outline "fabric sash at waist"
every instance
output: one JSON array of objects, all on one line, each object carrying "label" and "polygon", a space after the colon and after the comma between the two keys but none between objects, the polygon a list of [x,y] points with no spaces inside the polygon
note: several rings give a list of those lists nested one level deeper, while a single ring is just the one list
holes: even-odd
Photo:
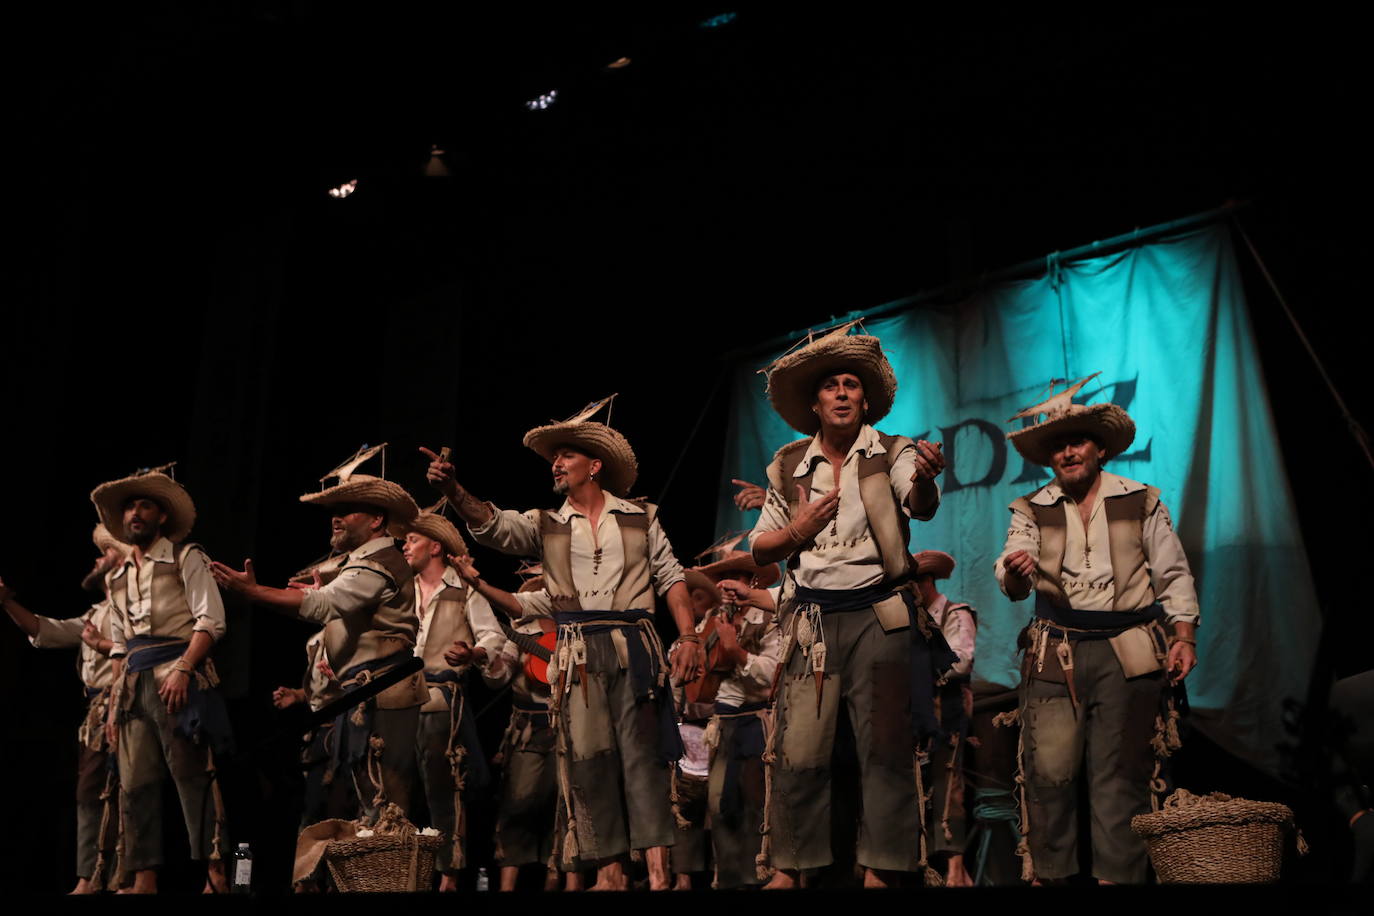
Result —
[{"label": "fabric sash at waist", "polygon": [[753,715],[758,712],[767,709],[769,705],[766,701],[762,701],[742,704],[737,706],[717,701],[714,706],[714,712],[716,716],[727,717]]},{"label": "fabric sash at waist", "polygon": [[101,695],[105,690],[107,688],[99,688],[86,686],[84,690],[85,697],[89,700]]},{"label": "fabric sash at waist", "polygon": [[189,645],[189,641],[168,637],[144,636],[136,636],[127,641],[126,670],[131,673],[150,670],[161,664],[172,661],[181,656]]},{"label": "fabric sash at waist", "polygon": [[1063,637],[1073,641],[1109,639],[1140,625],[1164,619],[1165,613],[1161,604],[1156,602],[1144,608],[1130,611],[1090,611],[1056,607],[1043,593],[1036,593],[1035,615],[1060,631]]},{"label": "fabric sash at waist", "polygon": [[535,702],[518,699],[512,699],[512,707],[519,712],[531,714],[544,714],[549,712],[548,705]]},{"label": "fabric sash at waist", "polygon": [[846,612],[868,608],[890,596],[902,583],[882,582],[877,584],[856,589],[815,589],[797,585],[795,592],[795,601],[798,605],[807,604],[816,604],[820,609],[822,614]]},{"label": "fabric sash at waist", "polygon": [[[351,708],[346,707],[334,720],[334,730],[336,737],[331,748],[332,768],[337,769],[344,765],[353,766],[366,758],[373,729],[373,716],[376,706],[374,697]],[[344,689],[343,698],[354,692],[348,688],[360,688],[389,669],[413,656],[413,650],[403,649],[392,654],[352,665],[339,676],[339,683]]]},{"label": "fabric sash at waist", "polygon": [[456,685],[461,683],[463,679],[461,673],[451,668],[440,672],[436,672],[428,670],[424,670],[424,678],[426,683],[431,685],[452,684]]},{"label": "fabric sash at waist", "polygon": [[560,611],[555,614],[555,620],[559,627],[577,624],[581,626],[585,634],[590,635],[603,632],[608,632],[612,629],[638,626],[641,621],[652,621],[653,615],[645,609],[629,609],[624,611],[596,610]]}]

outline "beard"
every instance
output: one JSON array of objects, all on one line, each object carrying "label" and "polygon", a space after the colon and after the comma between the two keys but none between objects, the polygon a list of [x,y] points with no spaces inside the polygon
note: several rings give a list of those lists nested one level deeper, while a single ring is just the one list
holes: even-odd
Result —
[{"label": "beard", "polygon": [[131,524],[125,523],[124,530],[126,540],[130,543],[141,548],[149,546],[159,537],[159,529],[158,525],[143,524],[142,528],[136,530]]},{"label": "beard", "polygon": [[561,496],[566,496],[569,491],[569,486],[567,482],[567,478],[563,477],[555,481],[552,488],[552,492],[556,495]]},{"label": "beard", "polygon": [[349,552],[362,545],[365,541],[361,539],[347,528],[343,528],[331,533],[330,544],[332,549],[337,552]]}]

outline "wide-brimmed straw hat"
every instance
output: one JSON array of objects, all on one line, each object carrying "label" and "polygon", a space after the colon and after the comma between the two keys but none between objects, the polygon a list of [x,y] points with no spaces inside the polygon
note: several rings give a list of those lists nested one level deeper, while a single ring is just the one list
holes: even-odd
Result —
[{"label": "wide-brimmed straw hat", "polygon": [[446,557],[450,555],[462,556],[468,553],[467,545],[455,525],[442,515],[428,510],[419,513],[409,525],[409,531],[420,534],[442,544]]},{"label": "wide-brimmed straw hat", "polygon": [[712,598],[714,607],[723,603],[723,596],[713,580],[696,567],[684,570],[685,582],[689,592],[695,590],[702,590],[708,593]]},{"label": "wide-brimmed straw hat", "polygon": [[862,382],[868,407],[863,421],[871,425],[891,411],[898,383],[891,365],[883,353],[879,339],[870,335],[852,335],[848,333],[858,322],[849,322],[781,357],[765,370],[768,379],[767,392],[774,409],[794,430],[811,436],[820,430],[820,418],[812,409],[816,401],[816,388],[822,379],[840,372],[854,373]]},{"label": "wide-brimmed straw hat", "polygon": [[714,582],[729,578],[737,579],[758,588],[766,588],[776,583],[780,577],[780,572],[776,563],[760,567],[753,559],[752,554],[748,551],[731,550],[714,562],[696,568]]},{"label": "wide-brimmed straw hat", "polygon": [[587,419],[609,403],[611,397],[594,403],[567,420],[534,428],[524,435],[523,444],[551,463],[559,447],[569,447],[601,460],[602,467],[597,479],[602,488],[620,497],[626,497],[637,478],[638,468],[636,456],[624,436],[606,424]]},{"label": "wide-brimmed straw hat", "polygon": [[99,485],[92,492],[90,497],[95,506],[101,523],[113,538],[123,544],[129,544],[124,538],[123,514],[125,505],[130,499],[142,497],[155,501],[167,516],[160,535],[177,544],[189,535],[196,518],[196,509],[187,491],[169,475],[159,469],[139,473]]},{"label": "wide-brimmed straw hat", "polygon": [[915,576],[929,576],[934,579],[946,579],[950,577],[956,565],[956,561],[952,555],[938,550],[924,550],[912,555],[916,569]]},{"label": "wide-brimmed straw hat", "polygon": [[1026,460],[1041,466],[1050,466],[1055,446],[1068,434],[1082,434],[1099,441],[1108,457],[1115,457],[1123,453],[1135,439],[1135,423],[1124,409],[1115,404],[1105,403],[1086,405],[1073,403],[1072,398],[1087,382],[1100,373],[1094,373],[1038,404],[1023,409],[1007,422],[1044,415],[1045,419],[1031,426],[1008,433],[1007,437]]},{"label": "wide-brimmed straw hat", "polygon": [[387,517],[387,531],[394,537],[403,537],[408,527],[419,513],[418,505],[403,488],[394,482],[370,475],[352,474],[346,480],[318,492],[304,494],[298,498],[301,502],[328,507],[333,505],[353,503],[371,506],[384,510]]},{"label": "wide-brimmed straw hat", "polygon": [[113,548],[122,553],[127,552],[128,546],[113,536],[103,523],[95,525],[92,535],[92,542],[102,554],[107,550]]}]

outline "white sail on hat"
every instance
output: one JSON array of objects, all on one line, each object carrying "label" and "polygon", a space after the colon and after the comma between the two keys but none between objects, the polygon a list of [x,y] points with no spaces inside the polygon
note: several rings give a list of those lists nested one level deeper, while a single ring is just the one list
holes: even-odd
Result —
[{"label": "white sail on hat", "polygon": [[569,447],[601,460],[602,467],[597,479],[604,489],[620,497],[627,497],[637,477],[638,469],[636,456],[624,436],[606,424],[588,419],[604,407],[609,407],[616,394],[592,403],[568,419],[531,429],[523,436],[523,444],[551,463],[559,447]]},{"label": "white sail on hat", "polygon": [[319,492],[305,494],[299,497],[301,502],[326,507],[341,504],[355,503],[376,507],[385,511],[387,518],[387,531],[393,537],[403,537],[409,525],[419,513],[418,505],[402,487],[381,477],[355,473],[355,468],[378,453],[384,454],[386,443],[376,446],[364,446],[353,456],[321,478],[322,486],[333,478],[339,480],[337,484],[325,487]]},{"label": "white sail on hat", "polygon": [[[1019,410],[1008,422],[1028,417],[1035,418],[1044,413],[1045,419],[1031,426],[1008,433],[1006,437],[1026,460],[1042,466],[1050,466],[1055,447],[1067,434],[1080,433],[1099,441],[1109,458],[1122,454],[1133,442],[1136,430],[1133,420],[1120,406],[1108,403],[1086,405],[1073,403],[1073,398],[1098,372],[1082,379],[1039,403]],[[1052,380],[1049,390],[1056,385]]]},{"label": "white sail on hat", "polygon": [[763,370],[767,377],[767,393],[776,412],[794,429],[806,435],[813,435],[820,430],[820,419],[812,409],[816,401],[816,387],[825,377],[842,372],[854,373],[862,381],[868,406],[863,422],[873,425],[892,409],[897,387],[895,374],[876,336],[848,333],[860,322],[849,321],[785,354]]}]

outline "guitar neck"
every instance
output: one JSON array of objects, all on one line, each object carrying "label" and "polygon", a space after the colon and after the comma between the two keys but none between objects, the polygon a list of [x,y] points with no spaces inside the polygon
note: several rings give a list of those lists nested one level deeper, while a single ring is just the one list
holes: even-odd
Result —
[{"label": "guitar neck", "polygon": [[506,620],[498,618],[498,623],[508,639],[519,647],[521,651],[535,656],[543,661],[547,662],[551,660],[552,654],[549,649],[541,645],[538,636],[520,633],[513,628]]}]

